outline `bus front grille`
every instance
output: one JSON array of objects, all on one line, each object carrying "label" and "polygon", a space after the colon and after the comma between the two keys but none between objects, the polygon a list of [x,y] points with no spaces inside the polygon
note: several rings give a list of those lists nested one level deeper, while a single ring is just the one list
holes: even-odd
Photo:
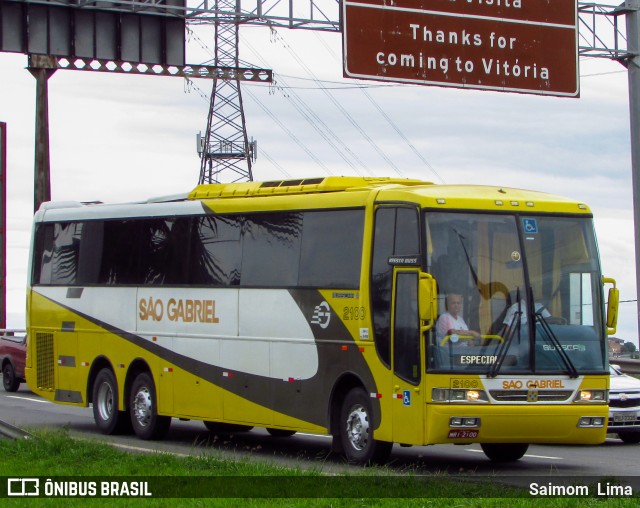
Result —
[{"label": "bus front grille", "polygon": [[535,394],[535,400],[532,400],[530,390],[491,390],[489,393],[493,399],[499,402],[556,402],[569,400],[573,393],[572,391],[566,390],[537,390],[537,394]]}]

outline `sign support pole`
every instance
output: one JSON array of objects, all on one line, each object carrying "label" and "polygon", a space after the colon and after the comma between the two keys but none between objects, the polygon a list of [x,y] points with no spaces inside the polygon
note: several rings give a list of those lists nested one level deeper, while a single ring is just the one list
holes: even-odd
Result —
[{"label": "sign support pole", "polygon": [[51,200],[50,171],[49,138],[48,90],[48,80],[52,76],[56,69],[47,68],[39,65],[42,58],[48,59],[48,57],[36,57],[30,54],[28,69],[36,79],[36,121],[35,146],[34,191],[34,213],[37,211],[42,203]]},{"label": "sign support pole", "polygon": [[[634,212],[634,224],[636,276],[636,289],[637,299],[636,306],[640,305],[640,0],[627,0],[622,7],[626,14],[627,42],[627,48],[631,58],[626,62],[628,71],[631,149],[632,181]],[[637,307],[638,330],[640,334],[640,308]]]},{"label": "sign support pole", "polygon": [[7,221],[6,216],[6,183],[7,179],[6,175],[7,165],[7,124],[0,121],[0,329],[6,329],[6,228]]}]

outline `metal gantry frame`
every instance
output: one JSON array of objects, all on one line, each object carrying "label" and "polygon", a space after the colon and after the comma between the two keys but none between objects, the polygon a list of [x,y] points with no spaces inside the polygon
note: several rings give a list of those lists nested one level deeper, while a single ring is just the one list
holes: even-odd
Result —
[{"label": "metal gantry frame", "polygon": [[603,58],[619,61],[623,63],[631,56],[627,47],[626,28],[625,20],[620,21],[620,17],[625,14],[624,4],[619,6],[590,3],[578,3],[579,38],[579,54],[586,57]]}]

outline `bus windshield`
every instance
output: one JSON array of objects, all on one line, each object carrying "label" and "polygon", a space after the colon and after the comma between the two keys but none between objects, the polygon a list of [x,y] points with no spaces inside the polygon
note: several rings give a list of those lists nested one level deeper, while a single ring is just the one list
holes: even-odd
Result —
[{"label": "bus windshield", "polygon": [[438,320],[428,336],[427,369],[431,371],[481,373],[491,376],[507,373],[566,374],[576,378],[579,374],[605,372],[604,311],[599,291],[601,279],[594,233],[591,218],[578,216],[492,215],[488,214],[425,212],[426,267],[438,282]]}]

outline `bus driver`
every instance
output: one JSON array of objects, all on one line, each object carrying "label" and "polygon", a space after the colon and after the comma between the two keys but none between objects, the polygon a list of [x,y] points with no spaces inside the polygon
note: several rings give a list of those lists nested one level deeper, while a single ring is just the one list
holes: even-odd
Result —
[{"label": "bus driver", "polygon": [[467,342],[475,342],[481,338],[479,333],[469,329],[462,316],[462,294],[450,293],[445,297],[445,306],[446,312],[439,317],[436,324],[436,337],[439,342],[449,335],[451,343],[459,341],[459,335],[473,337],[473,341],[464,341],[469,345],[474,345]]}]

